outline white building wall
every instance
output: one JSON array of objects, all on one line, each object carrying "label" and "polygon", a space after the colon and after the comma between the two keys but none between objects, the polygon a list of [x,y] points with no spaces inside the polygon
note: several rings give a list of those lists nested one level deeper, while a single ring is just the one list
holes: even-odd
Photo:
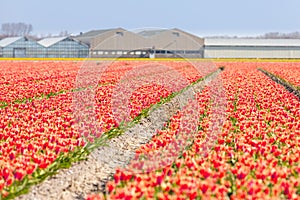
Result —
[{"label": "white building wall", "polygon": [[204,40],[204,57],[207,58],[300,58],[300,39],[224,39],[212,38],[208,38]]},{"label": "white building wall", "polygon": [[204,52],[204,57],[207,58],[300,58],[300,47],[261,47],[257,48],[249,47],[207,47],[206,45]]}]

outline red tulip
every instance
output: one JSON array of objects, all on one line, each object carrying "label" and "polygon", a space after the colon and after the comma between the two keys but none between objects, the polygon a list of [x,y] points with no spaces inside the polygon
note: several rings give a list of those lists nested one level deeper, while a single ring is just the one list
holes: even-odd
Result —
[{"label": "red tulip", "polygon": [[11,171],[6,167],[4,167],[2,171],[2,175],[5,180],[7,180],[9,178]]}]

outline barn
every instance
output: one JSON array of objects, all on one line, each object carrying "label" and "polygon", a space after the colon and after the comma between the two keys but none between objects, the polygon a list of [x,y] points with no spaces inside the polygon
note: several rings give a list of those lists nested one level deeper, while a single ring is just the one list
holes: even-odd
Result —
[{"label": "barn", "polygon": [[36,41],[27,37],[8,37],[1,40],[0,41],[0,57],[11,58],[16,58],[35,57],[43,57],[44,51],[44,47],[36,42]]},{"label": "barn", "polygon": [[137,33],[145,38],[146,38],[148,47],[153,47],[154,52],[156,57],[173,57],[196,58],[203,58],[203,52],[204,40],[197,36],[186,32],[177,28],[173,29],[164,29],[144,30]]},{"label": "barn", "polygon": [[114,28],[116,29],[93,30],[86,33],[83,33],[75,38],[89,45],[90,47],[90,53],[91,57],[148,57],[152,56],[157,57],[191,57],[202,58],[204,50],[203,51],[204,40],[196,36],[178,29],[157,29],[141,30],[133,32],[134,31],[128,31],[122,28]]},{"label": "barn", "polygon": [[39,41],[38,40],[38,44],[44,47],[45,51],[43,57],[48,58],[84,58],[88,57],[89,53],[89,49],[88,45],[83,43],[80,41],[70,37],[52,37],[50,38],[45,38]]},{"label": "barn", "polygon": [[112,32],[104,34],[99,35],[92,40],[90,48],[91,56],[94,57],[139,57],[145,54],[146,52],[142,50],[148,47],[147,44],[146,39],[143,37],[130,31],[129,31],[122,29],[117,29]]},{"label": "barn", "polygon": [[286,59],[300,58],[300,39],[230,39],[206,38],[204,44],[205,48],[204,55],[205,58],[288,58]]},{"label": "barn", "polygon": [[90,46],[90,55],[95,58],[99,57],[103,57],[107,58],[112,57],[135,57],[143,54],[142,52],[138,55],[137,49],[142,49],[146,46],[146,39],[139,35],[121,28],[110,28],[112,29],[94,30],[85,33],[81,33],[78,37],[77,35],[76,39]]}]

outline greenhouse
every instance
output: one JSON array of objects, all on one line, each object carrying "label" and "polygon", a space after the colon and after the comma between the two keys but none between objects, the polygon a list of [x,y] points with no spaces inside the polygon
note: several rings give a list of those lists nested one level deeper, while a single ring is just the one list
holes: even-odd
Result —
[{"label": "greenhouse", "polygon": [[49,58],[84,58],[88,56],[89,54],[89,46],[75,39],[68,37],[53,37],[51,38],[46,38],[39,41],[38,40],[38,44],[42,45],[45,48],[44,57]]},{"label": "greenhouse", "polygon": [[44,54],[45,48],[34,40],[27,37],[7,37],[9,38],[5,38],[0,41],[0,57],[20,58],[29,57],[44,57]]}]

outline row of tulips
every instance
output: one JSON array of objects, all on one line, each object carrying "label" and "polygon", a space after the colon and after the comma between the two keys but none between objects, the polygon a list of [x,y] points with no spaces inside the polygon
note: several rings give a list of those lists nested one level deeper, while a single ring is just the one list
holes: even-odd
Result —
[{"label": "row of tulips", "polygon": [[24,61],[16,62],[0,62],[0,86],[1,88],[0,101],[8,103],[41,96],[41,95],[45,94],[56,93],[61,91],[70,89],[73,87],[75,78],[80,66],[80,62],[28,62]]},{"label": "row of tulips", "polygon": [[263,65],[263,68],[268,71],[277,76],[278,76],[283,79],[292,84],[300,89],[300,63],[297,62],[293,63],[286,63],[282,62],[284,63],[271,63],[268,65]]},{"label": "row of tulips", "polygon": [[[70,90],[77,86],[76,82],[78,78],[85,79],[94,78],[99,84],[118,83],[124,76],[127,72],[139,66],[144,66],[146,62],[140,61],[102,61],[102,63],[97,61],[77,62],[30,62],[26,61],[14,62],[4,62],[0,62],[0,102],[4,103],[17,102],[40,96],[57,93]],[[168,62],[155,62],[156,67],[160,65],[168,66],[167,70],[175,70],[177,71],[190,82],[194,82],[195,80],[199,79],[199,75],[207,74],[205,71],[203,66],[199,68],[198,73],[190,63],[184,62]],[[92,72],[90,70],[91,66],[94,68]],[[97,73],[91,75],[91,73],[95,72],[95,68]],[[213,69],[211,66],[206,69]],[[79,74],[84,76],[82,77],[78,77]]]},{"label": "row of tulips", "polygon": [[[226,66],[222,75],[223,85],[226,92],[227,105],[226,110],[226,119],[223,124],[221,132],[215,136],[215,143],[209,152],[203,153],[208,145],[205,139],[209,133],[209,127],[213,125],[212,108],[209,93],[205,92],[198,94],[198,100],[200,112],[199,129],[194,138],[192,145],[188,148],[170,164],[145,173],[136,173],[133,166],[117,170],[112,180],[108,182],[106,194],[96,194],[88,196],[87,199],[150,199],[154,198],[159,199],[298,199],[300,194],[299,161],[300,150],[299,146],[300,136],[300,103],[295,96],[257,70],[258,65],[264,69],[264,63],[221,62],[219,66]],[[159,130],[150,143],[143,146],[136,151],[137,155],[158,150],[169,144],[170,138],[175,137],[180,126],[180,110],[176,115],[171,118],[169,123],[164,130]]]},{"label": "row of tulips", "polygon": [[[47,98],[35,99],[21,103],[12,103],[0,110],[1,115],[0,126],[0,196],[4,197],[17,191],[20,183],[28,183],[37,176],[44,175],[49,167],[52,167],[59,157],[63,156],[67,157],[72,152],[85,146],[86,142],[85,138],[89,138],[89,134],[80,129],[79,123],[74,116],[74,107],[76,107],[76,101],[74,104],[74,95],[83,91],[77,91],[67,92]],[[100,127],[96,136],[100,137],[102,133],[106,132],[119,125],[120,122],[113,110],[117,108],[118,104],[113,104],[112,101],[117,101],[119,96],[114,94],[124,87],[130,88],[131,84],[130,80],[135,79],[134,74],[127,73],[130,69],[146,63],[136,62],[122,62],[120,61],[110,65],[97,82],[107,83],[99,85],[95,88],[95,94],[92,99],[92,104],[94,102],[95,118]],[[193,67],[185,62],[171,62],[167,63],[160,63],[160,65],[169,65],[163,74],[166,80],[174,80],[170,71],[174,71],[184,78],[183,84],[179,84],[175,87],[167,87],[171,83],[166,83],[167,86],[159,85],[159,80],[156,80],[157,84],[139,82],[140,87],[136,88],[123,96],[129,99],[127,106],[130,120],[136,117],[145,109],[158,102],[172,93],[177,92],[182,89],[193,81],[199,79],[202,75],[193,71]],[[65,66],[54,71],[64,74],[73,73],[72,69],[76,71],[77,63],[47,63],[47,64],[54,68],[58,66]],[[9,65],[14,69],[10,76],[13,76],[21,82],[29,82],[36,77],[23,74],[25,81],[15,73],[19,71],[12,66],[22,66],[22,63],[7,63],[1,63],[2,67]],[[160,70],[151,72],[153,73],[147,76],[147,71],[138,69],[139,72],[145,74],[146,79],[155,80],[155,76],[160,79],[162,74],[155,74]],[[31,72],[39,74],[37,67],[33,67]],[[42,68],[45,74],[44,79],[47,74],[47,66]],[[206,74],[212,72],[215,68],[205,71]],[[68,82],[74,82],[70,76]],[[33,63],[33,66],[38,66],[38,63]],[[13,85],[12,81],[6,85]],[[7,73],[2,76],[9,77]],[[18,89],[17,93],[23,91]],[[39,63],[43,66],[45,63]],[[126,77],[126,73],[130,75]]]}]

